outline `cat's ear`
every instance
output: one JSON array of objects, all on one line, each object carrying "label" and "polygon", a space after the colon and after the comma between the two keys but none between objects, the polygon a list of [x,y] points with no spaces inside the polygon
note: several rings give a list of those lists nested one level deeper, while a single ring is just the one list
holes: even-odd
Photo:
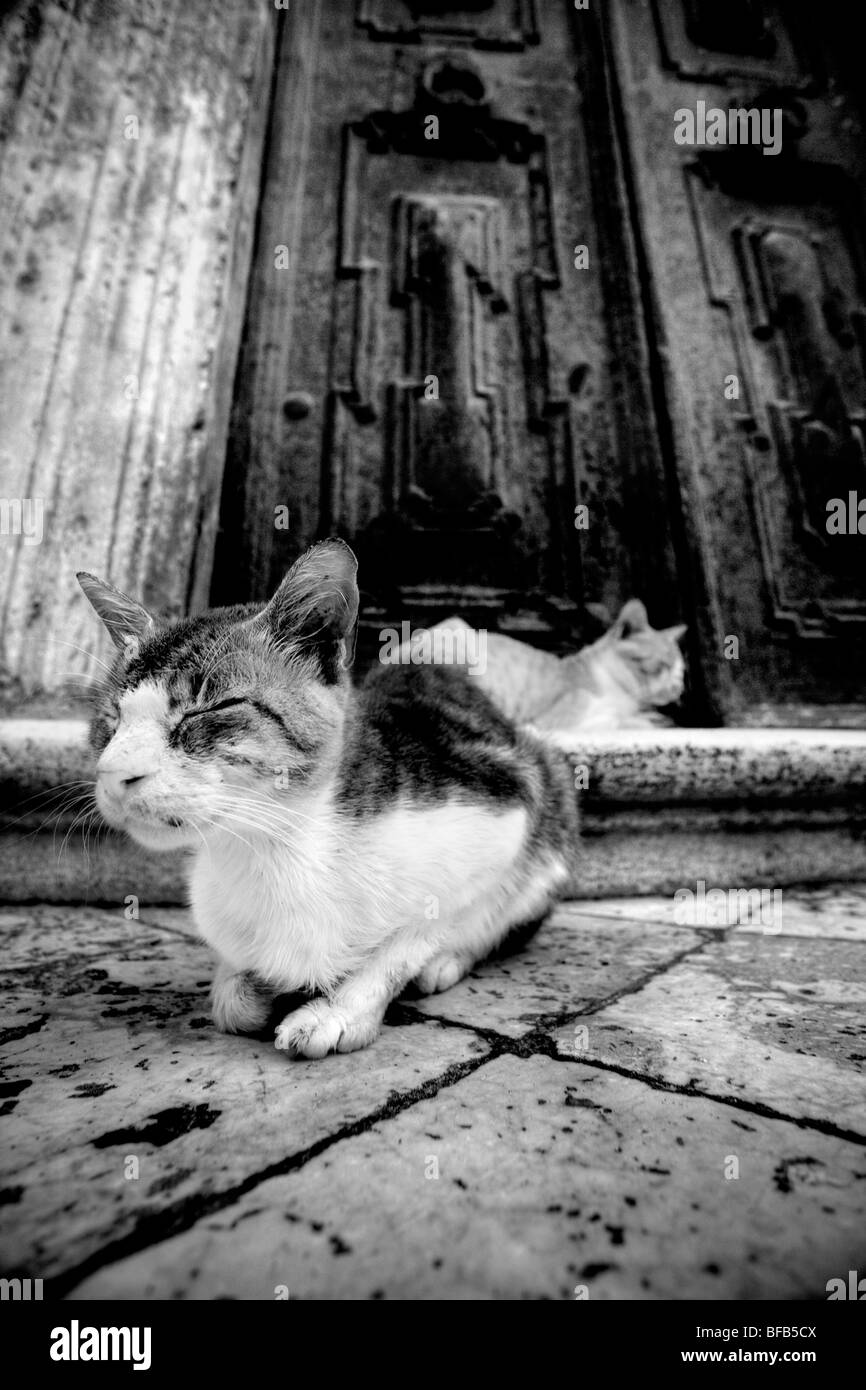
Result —
[{"label": "cat's ear", "polygon": [[673,642],[678,642],[683,638],[687,631],[687,624],[677,624],[667,629],[661,630],[660,635],[669,639]]},{"label": "cat's ear", "polygon": [[626,638],[637,632],[646,631],[650,626],[646,609],[643,603],[637,599],[630,599],[622,608],[614,626],[614,630],[618,638]]},{"label": "cat's ear", "polygon": [[78,572],[76,577],[86,597],[106,627],[115,646],[130,659],[136,655],[142,642],[152,635],[155,628],[154,619],[143,606],[111,585],[86,572]]},{"label": "cat's ear", "polygon": [[329,680],[336,680],[338,668],[348,668],[353,661],[358,617],[359,595],[356,579],[357,560],[349,546],[336,537],[315,545],[296,561],[264,610],[263,617],[272,633],[281,641],[302,642],[318,655],[324,673]]}]

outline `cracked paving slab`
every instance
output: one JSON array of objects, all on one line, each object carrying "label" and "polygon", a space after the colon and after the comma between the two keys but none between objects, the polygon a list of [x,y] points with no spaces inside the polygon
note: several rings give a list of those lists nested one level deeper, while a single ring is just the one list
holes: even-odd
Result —
[{"label": "cracked paving slab", "polygon": [[860,944],[815,938],[791,938],[733,933],[723,940],[708,941],[704,949],[596,1014],[556,1030],[559,1054],[592,1060],[678,1087],[697,1090],[771,1108],[787,1116],[866,1136],[866,954]]},{"label": "cracked paving slab", "polygon": [[212,965],[209,952],[192,931],[188,914],[170,909],[151,910],[132,922],[118,909],[25,908],[0,912],[5,955],[6,1043],[2,1056],[4,1097],[9,1133],[0,1164],[6,1268],[37,1266],[43,1279],[94,1256],[105,1246],[155,1236],[188,1204],[231,1192],[254,1169],[281,1162],[374,1113],[392,1100],[486,1055],[489,1044],[471,1030],[474,1024],[515,1038],[537,1025],[538,1015],[591,1007],[677,959],[693,934],[661,928],[653,934],[618,922],[578,923],[566,904],[521,955],[486,967],[484,976],[432,1001],[449,1016],[446,1023],[425,1015],[425,1000],[396,1008],[374,1049],[318,1063],[292,1062],[276,1053],[269,1040],[226,1038],[216,1033],[209,1020],[207,994]]},{"label": "cracked paving slab", "polygon": [[[172,1210],[231,1191],[269,1163],[282,1163],[440,1078],[452,1067],[471,1064],[487,1054],[487,1044],[467,1031],[416,1022],[385,1029],[375,1049],[354,1054],[348,1067],[337,1056],[320,1062],[289,1062],[269,1041],[217,1034],[208,1017],[209,952],[201,942],[144,921],[126,922],[121,911],[54,908],[0,913],[0,933],[8,926],[17,969],[4,969],[5,1022],[0,1103],[7,1117],[0,1166],[0,1224],[4,1269],[28,1268],[44,1279],[110,1244],[169,1221]],[[22,920],[29,924],[30,942],[22,939]]]},{"label": "cracked paving slab", "polygon": [[648,931],[645,925],[592,916],[573,903],[560,904],[525,951],[508,958],[486,962],[450,990],[438,995],[405,1001],[413,1013],[486,1029],[516,1039],[537,1025],[540,1018],[562,1016],[596,1007],[604,1000],[635,987],[648,976],[675,963],[683,953],[700,945],[703,938],[697,931],[660,925]]},{"label": "cracked paving slab", "polygon": [[[0,912],[7,1003],[1,1105],[9,1119],[0,1180],[6,1269],[52,1280],[55,1293],[91,1291],[95,1297],[272,1297],[278,1284],[300,1297],[574,1297],[572,1279],[595,1297],[820,1297],[827,1279],[858,1265],[850,1234],[863,1222],[864,1151],[846,1140],[862,1130],[863,966],[856,944],[832,927],[833,895],[803,908],[804,936],[702,931],[621,916],[619,904],[565,903],[522,954],[483,966],[451,992],[395,1006],[377,1044],[367,1051],[317,1062],[288,1062],[265,1040],[220,1037],[206,1010],[212,960],[182,910],[149,910],[130,923],[121,909],[17,908]],[[719,1156],[741,1163],[741,1177],[722,1188],[752,1194],[743,1209],[717,1194]],[[420,1150],[440,1167],[436,1180],[417,1170]]]},{"label": "cracked paving slab", "polygon": [[598,1299],[790,1299],[825,1297],[826,1281],[862,1264],[866,1152],[854,1144],[689,1096],[660,1092],[637,1080],[538,1055],[499,1057],[436,1095],[313,1158],[301,1170],[263,1182],[227,1210],[200,1218],[188,1231],[97,1271],[71,1291],[71,1298],[294,1299]]},{"label": "cracked paving slab", "polygon": [[[780,919],[772,934],[787,936],[819,936],[823,938],[866,942],[866,884],[831,884],[794,888],[782,888]],[[571,906],[576,913],[600,917],[613,917],[634,923],[642,921],[674,926],[675,896],[665,897],[621,898],[588,903],[574,902]],[[729,924],[739,934],[770,934],[762,923],[746,921]]]}]

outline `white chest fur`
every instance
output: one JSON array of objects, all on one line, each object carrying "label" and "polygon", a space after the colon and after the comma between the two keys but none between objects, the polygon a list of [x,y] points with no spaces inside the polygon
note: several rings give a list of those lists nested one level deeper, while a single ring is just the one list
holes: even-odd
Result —
[{"label": "white chest fur", "polygon": [[434,935],[448,927],[479,897],[505,890],[504,874],[519,860],[528,821],[523,809],[500,811],[452,802],[438,805],[403,807],[364,821],[339,816],[323,805],[310,820],[286,819],[286,828],[279,836],[241,831],[245,841],[218,831],[196,859],[190,884],[193,912],[200,933],[235,970],[252,970],[281,990],[330,987],[397,933]]}]

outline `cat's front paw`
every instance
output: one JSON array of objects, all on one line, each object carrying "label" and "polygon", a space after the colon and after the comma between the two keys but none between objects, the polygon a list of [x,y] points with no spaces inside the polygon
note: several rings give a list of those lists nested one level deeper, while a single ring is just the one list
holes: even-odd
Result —
[{"label": "cat's front paw", "polygon": [[368,1015],[353,1016],[346,1010],[320,998],[288,1014],[275,1030],[275,1047],[293,1056],[317,1059],[335,1051],[348,1052],[366,1047],[373,1042],[378,1032],[379,1018]]},{"label": "cat's front paw", "polygon": [[255,1033],[261,1031],[268,1019],[271,1001],[247,972],[233,973],[219,969],[211,987],[211,1008],[213,1021],[218,1030],[229,1033]]}]

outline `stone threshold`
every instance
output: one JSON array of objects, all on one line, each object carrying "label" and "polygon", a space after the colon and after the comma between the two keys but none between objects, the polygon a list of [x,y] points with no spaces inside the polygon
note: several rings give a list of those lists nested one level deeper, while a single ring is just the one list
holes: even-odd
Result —
[{"label": "stone threshold", "polygon": [[[589,735],[574,739],[565,750],[574,767],[582,813],[582,861],[570,894],[578,899],[666,893],[704,881],[707,887],[770,887],[800,883],[866,880],[866,730],[670,728]],[[86,843],[72,825],[72,815],[52,813],[63,791],[93,775],[83,719],[0,719],[0,898],[8,902],[34,901],[121,904],[132,894],[143,904],[184,902],[183,856],[149,854],[107,830],[93,831]]]}]

